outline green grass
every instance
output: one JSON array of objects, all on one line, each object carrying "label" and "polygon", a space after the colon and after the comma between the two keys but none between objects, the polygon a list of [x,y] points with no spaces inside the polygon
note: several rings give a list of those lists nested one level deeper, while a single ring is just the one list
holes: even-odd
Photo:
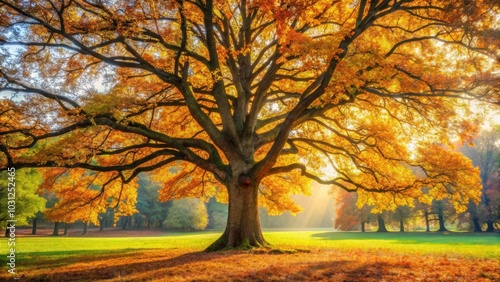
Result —
[{"label": "green grass", "polygon": [[298,232],[273,232],[265,234],[266,239],[276,245],[281,246],[299,248],[332,248],[346,250],[382,251],[387,250],[402,254],[455,256],[473,258],[491,258],[500,259],[500,238],[499,234],[454,233],[370,233],[348,232],[327,232],[302,231]]},{"label": "green grass", "polygon": [[[220,236],[219,232],[200,232],[196,233],[176,233],[155,237],[104,237],[100,238],[94,237],[16,237],[16,261],[20,263],[34,259],[43,258],[47,260],[91,255],[97,256],[105,254],[121,253],[125,253],[142,250],[163,249],[183,249],[195,251],[203,250],[206,247]],[[0,252],[7,254],[8,251],[7,240],[3,238],[0,241]]]},{"label": "green grass", "polygon": [[[390,251],[396,253],[412,255],[427,255],[452,256],[472,258],[487,258],[500,259],[500,238],[498,234],[450,233],[386,233],[329,232],[322,230],[310,231],[269,231],[264,233],[265,238],[277,248],[314,249],[335,249],[351,251]],[[118,255],[140,250],[165,249],[184,249],[188,251],[201,251],[220,236],[220,232],[207,231],[195,233],[174,233],[156,237],[106,237],[102,238],[78,237],[16,237],[16,251],[18,263],[42,258],[47,261],[54,260],[60,261],[61,258],[76,259],[80,256]],[[1,253],[7,253],[7,239],[0,239]]]}]

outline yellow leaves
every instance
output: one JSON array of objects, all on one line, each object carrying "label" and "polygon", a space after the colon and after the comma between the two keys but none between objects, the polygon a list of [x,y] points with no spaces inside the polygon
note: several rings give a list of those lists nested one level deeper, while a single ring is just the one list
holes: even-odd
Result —
[{"label": "yellow leaves", "polygon": [[372,212],[377,213],[384,211],[393,211],[399,206],[413,206],[415,199],[424,204],[430,205],[433,200],[440,200],[447,199],[451,202],[458,213],[466,211],[469,201],[479,202],[481,193],[481,185],[478,169],[473,167],[471,161],[459,153],[448,150],[442,146],[427,144],[426,146],[418,148],[418,157],[415,163],[424,170],[425,174],[416,178],[410,170],[406,169],[408,174],[406,183],[400,181],[406,177],[400,174],[404,170],[388,172],[389,179],[395,179],[393,185],[399,185],[399,189],[395,186],[391,186],[391,181],[385,183],[385,178],[381,178],[377,183],[363,182],[364,186],[386,189],[387,192],[381,193],[373,193],[359,189],[358,196],[357,206],[361,207],[366,204],[373,207]]},{"label": "yellow leaves", "polygon": [[452,203],[458,208],[467,205],[470,200],[479,203],[481,192],[481,181],[479,175],[479,169],[473,166],[471,160],[465,157],[459,153],[447,150],[441,146],[428,144],[430,145],[418,149],[423,159],[422,167],[426,170],[431,182],[435,185],[429,193],[436,198],[451,197]]},{"label": "yellow leaves", "polygon": [[128,183],[122,183],[120,179],[116,177],[116,173],[91,172],[83,169],[53,169],[45,171],[45,182],[42,186],[44,190],[54,194],[58,200],[55,206],[46,211],[46,217],[52,220],[70,223],[79,220],[99,225],[99,214],[104,213],[109,207],[115,210],[114,214],[115,218],[125,215],[133,215],[136,211],[135,206],[136,202],[138,185],[135,181]]},{"label": "yellow leaves", "polygon": [[260,193],[259,198],[259,204],[267,209],[269,215],[279,215],[286,211],[288,211],[294,215],[303,210],[290,198],[291,195],[298,194],[303,194],[308,195],[310,191],[311,180],[308,179],[301,176],[299,171],[294,171],[290,173],[274,175],[269,176],[263,179],[259,188]]},{"label": "yellow leaves", "polygon": [[[158,199],[161,201],[168,201],[174,199],[179,199],[187,197],[196,198],[201,198],[208,201],[209,198],[219,193],[219,183],[214,178],[212,174],[194,166],[195,165],[185,162],[178,162],[173,165],[174,166],[161,168],[151,172],[151,177],[157,182],[162,184],[162,187],[159,191]],[[227,192],[223,191],[224,195],[219,196],[220,200],[225,200]]]},{"label": "yellow leaves", "polygon": [[[481,34],[495,27],[494,16],[482,4],[436,2],[437,8],[424,1],[409,1],[402,4],[408,11],[379,14],[373,23],[366,18],[379,12],[359,5],[361,1],[296,0],[273,1],[255,0],[243,7],[236,1],[214,1],[215,11],[204,11],[201,4],[188,1],[157,3],[153,0],[88,3],[70,3],[63,16],[65,32],[54,32],[45,27],[60,28],[61,19],[54,9],[44,2],[29,12],[48,23],[31,25],[20,41],[65,44],[72,48],[30,46],[20,51],[21,67],[9,70],[16,79],[28,81],[31,85],[59,93],[70,93],[90,117],[104,114],[118,119],[117,127],[137,122],[159,135],[182,139],[196,138],[215,144],[192,115],[199,106],[213,125],[236,151],[245,146],[258,151],[254,154],[241,154],[249,164],[263,159],[275,138],[273,130],[281,125],[285,115],[317,87],[313,81],[329,83],[323,96],[299,113],[285,150],[291,153],[277,158],[276,167],[298,162],[305,165],[309,171],[325,178],[339,178],[339,185],[352,189],[387,191],[373,196],[361,190],[359,202],[374,205],[378,211],[412,203],[408,199],[421,197],[423,201],[447,198],[458,204],[477,199],[477,172],[461,158],[430,144],[449,144],[454,134],[466,142],[477,130],[475,122],[464,120],[468,113],[459,110],[463,105],[446,97],[467,91],[473,94],[483,92],[482,83],[495,81],[495,75],[488,75],[497,66],[484,55],[470,56],[474,48],[462,48],[465,43],[457,39],[470,39],[471,46],[482,46],[499,40]],[[93,127],[83,130],[79,129],[56,140],[41,141],[31,150],[16,150],[11,154],[19,160],[68,166],[78,162],[107,166],[129,164],[158,151],[161,143],[151,135],[127,134],[93,123]],[[30,144],[32,134],[41,135],[74,124],[83,118],[78,109],[65,112],[55,100],[28,97],[26,103],[0,102],[2,132],[10,130],[29,130],[29,134],[15,133],[0,137],[2,143],[13,147]],[[160,194],[160,200],[217,195],[220,200],[227,200],[227,192],[219,188],[214,176],[187,162],[180,162],[153,172],[158,181],[164,184]],[[289,198],[290,194],[307,192],[308,183],[295,173],[266,177],[261,188],[262,200],[272,213],[300,210]],[[84,189],[85,183],[105,184],[113,191],[125,191],[117,179],[107,183],[114,175],[100,172],[93,181],[93,175],[78,171],[63,177],[87,200],[100,197],[98,190]],[[62,186],[55,186],[62,196],[69,207],[77,205]],[[345,51],[331,78],[324,71]],[[253,121],[244,119],[258,116],[259,128],[243,132]],[[205,27],[204,12],[212,12],[214,26]],[[483,40],[467,36],[466,28],[478,30]],[[198,105],[189,109],[185,98],[192,93]],[[415,176],[414,167],[423,167],[429,177]],[[131,204],[127,199],[120,211],[125,214],[132,213]],[[182,41],[181,21],[187,19],[186,38]],[[161,156],[140,165],[146,167],[170,156]],[[203,160],[208,157],[206,152],[188,147]],[[178,70],[189,63],[186,77],[180,77]],[[2,19],[4,25],[15,27],[15,19]],[[235,115],[222,123],[223,110]],[[348,38],[354,40],[350,46],[338,46]],[[223,155],[225,140],[215,149]],[[213,89],[215,81],[223,84],[222,89]],[[358,23],[357,15],[360,11],[365,23]],[[113,150],[125,150],[112,156],[106,153]],[[178,146],[166,144],[164,148],[178,150]],[[96,80],[113,86],[96,86]],[[225,164],[241,161],[222,159]],[[448,39],[461,44],[444,44]],[[422,188],[430,189],[427,195],[421,192]],[[122,173],[129,177],[133,172],[129,170]],[[115,199],[108,204],[118,204],[121,200]],[[211,27],[215,34],[208,40]],[[446,22],[451,22],[450,29],[445,29]],[[463,15],[469,6],[472,11]],[[126,153],[127,146],[135,147]]]},{"label": "yellow leaves", "polygon": [[142,99],[133,94],[133,88],[130,88],[123,85],[117,85],[105,93],[99,93],[92,91],[87,94],[82,100],[84,101],[83,110],[90,115],[94,116],[101,114],[111,114],[117,118],[122,119],[128,111],[137,110],[137,102],[141,101]]}]

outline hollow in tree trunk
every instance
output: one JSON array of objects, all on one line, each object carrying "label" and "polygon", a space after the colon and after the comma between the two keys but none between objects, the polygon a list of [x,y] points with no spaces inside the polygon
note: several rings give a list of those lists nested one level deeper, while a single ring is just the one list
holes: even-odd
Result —
[{"label": "hollow in tree trunk", "polygon": [[53,236],[58,236],[59,234],[59,222],[55,222],[54,225],[53,235],[52,233]]},{"label": "hollow in tree trunk", "polygon": [[378,224],[378,228],[377,232],[388,232],[388,230],[386,228],[384,220],[380,214],[377,217]]},{"label": "hollow in tree trunk", "polygon": [[268,244],[263,237],[261,229],[258,208],[258,182],[248,183],[244,181],[237,180],[228,185],[229,203],[227,224],[224,232],[221,237],[206,249],[208,251],[214,251],[224,249],[231,249],[235,248],[244,249],[267,246]]}]

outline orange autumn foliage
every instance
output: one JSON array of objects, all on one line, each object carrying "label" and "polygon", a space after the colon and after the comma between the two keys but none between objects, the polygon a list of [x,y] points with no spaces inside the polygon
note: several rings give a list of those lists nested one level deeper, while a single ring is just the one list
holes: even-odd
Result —
[{"label": "orange autumn foliage", "polygon": [[[291,194],[308,193],[311,180],[349,191],[359,191],[358,205],[373,205],[376,212],[411,204],[413,199],[449,198],[459,210],[471,200],[478,202],[481,188],[477,170],[463,157],[452,152],[451,145],[456,139],[467,143],[475,135],[480,118],[471,109],[471,100],[481,107],[498,107],[498,48],[499,5],[494,1],[406,1],[333,1],[320,0],[248,1],[244,0],[172,1],[47,1],[24,1],[0,0],[0,57],[0,90],[12,99],[0,99],[0,166],[67,168],[69,174],[83,179],[68,182],[67,188],[53,187],[62,199],[58,207],[73,209],[78,205],[65,192],[75,188],[88,203],[99,194],[99,188],[108,183],[113,198],[121,199],[116,193],[133,197],[134,178],[145,171],[164,184],[158,196],[162,201],[186,197],[216,198],[229,202],[229,225],[218,247],[235,247],[249,240],[252,246],[265,245],[260,229],[257,205],[266,206],[273,215],[288,210],[295,214],[301,210],[290,198]],[[103,201],[93,209],[84,211],[89,215],[108,206]],[[126,201],[124,210],[133,211],[132,201]],[[90,171],[99,176],[92,180]],[[432,189],[424,196],[423,189]]]}]

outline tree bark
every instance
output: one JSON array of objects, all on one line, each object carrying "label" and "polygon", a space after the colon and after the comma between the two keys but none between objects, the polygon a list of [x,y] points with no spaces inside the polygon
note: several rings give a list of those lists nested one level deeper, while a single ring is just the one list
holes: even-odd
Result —
[{"label": "tree bark", "polygon": [[486,232],[493,232],[495,231],[494,224],[492,220],[487,220],[487,227]]},{"label": "tree bark", "polygon": [[141,215],[136,216],[134,218],[135,224],[137,229],[142,229],[143,218],[142,220]]},{"label": "tree bark", "polygon": [[37,220],[35,217],[32,222],[32,233],[30,234],[35,235],[36,235],[37,231]]},{"label": "tree bark", "polygon": [[405,232],[404,226],[404,222],[403,218],[400,218],[399,222],[400,220],[400,232]]},{"label": "tree bark", "polygon": [[428,210],[425,210],[424,217],[425,215],[426,228],[426,232],[430,232],[430,227],[429,214]]},{"label": "tree bark", "polygon": [[365,232],[365,221],[361,221],[361,232]]},{"label": "tree bark", "polygon": [[59,234],[59,222],[55,222],[54,225],[53,235],[52,233],[53,236],[58,236]]},{"label": "tree bark", "polygon": [[482,229],[477,216],[472,216],[473,230],[473,232],[482,232]]},{"label": "tree bark", "polygon": [[68,223],[65,223],[64,226],[64,231],[63,235],[67,236],[65,235],[67,235],[68,227],[69,227]]},{"label": "tree bark", "polygon": [[378,228],[377,232],[388,232],[388,230],[386,228],[384,220],[380,214],[377,217],[378,224]]},{"label": "tree bark", "polygon": [[103,218],[100,218],[99,221],[99,225],[100,229],[99,227],[99,232],[100,232],[104,231],[104,224],[105,222]]},{"label": "tree bark", "polygon": [[438,204],[438,210],[437,208],[438,214],[439,227],[438,232],[443,232],[448,231],[445,226],[444,213],[443,209],[443,204]]},{"label": "tree bark", "polygon": [[258,247],[267,246],[268,244],[263,237],[261,229],[258,208],[258,187],[259,183],[250,183],[249,185],[241,184],[237,181],[233,181],[233,185],[228,185],[229,198],[228,215],[227,224],[224,232],[221,237],[206,249],[206,251],[215,251],[225,249],[248,249]]},{"label": "tree bark", "polygon": [[87,233],[88,226],[88,222],[84,222],[83,228],[83,232],[82,235],[86,235]]},{"label": "tree bark", "polygon": [[124,230],[126,229],[129,224],[131,220],[128,219],[132,219],[128,216],[127,216],[125,217],[124,218],[124,222],[122,228]]}]

